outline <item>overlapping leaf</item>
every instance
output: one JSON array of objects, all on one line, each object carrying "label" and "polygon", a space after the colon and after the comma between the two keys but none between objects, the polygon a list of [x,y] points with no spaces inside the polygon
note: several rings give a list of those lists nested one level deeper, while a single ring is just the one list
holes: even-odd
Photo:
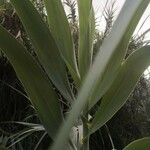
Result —
[{"label": "overlapping leaf", "polygon": [[[103,42],[95,62],[96,65],[97,63],[97,68],[99,69],[99,74],[101,71],[101,75],[98,78],[95,88],[93,88],[93,91],[90,98],[89,105],[89,109],[99,100],[108,89],[109,87],[112,83],[118,72],[118,70],[125,56],[128,45],[131,37],[138,23],[150,0],[141,0],[133,1],[127,0],[124,5],[123,8],[116,21],[109,36]],[[100,67],[98,67],[99,64]]]},{"label": "overlapping leaf", "polygon": [[[54,150],[63,149],[63,147],[67,142],[69,135],[71,129],[74,124],[75,121],[79,116],[85,105],[92,96],[96,95],[95,97],[100,94],[101,96],[107,91],[108,87],[110,87],[110,81],[112,82],[114,79],[109,80],[107,84],[103,86],[103,90],[98,92],[97,88],[98,89],[100,87],[100,83],[101,81],[104,77],[104,72],[106,72],[108,65],[112,60],[114,60],[113,64],[114,64],[113,68],[109,68],[111,72],[111,77],[109,78],[112,78],[113,72],[115,70],[117,71],[121,64],[123,58],[125,54],[125,52],[123,51],[118,50],[117,48],[119,44],[124,44],[124,43],[123,39],[127,39],[125,37],[130,35],[126,34],[128,35],[124,34],[127,32],[131,34],[132,29],[133,27],[129,25],[135,24],[136,26],[137,22],[144,11],[149,2],[149,0],[141,0],[133,1],[127,0],[125,5],[123,9],[122,10],[117,22],[116,22],[110,35],[107,39],[103,44],[101,51],[99,51],[94,62],[94,63],[88,73],[78,95],[77,99],[72,108],[72,109],[69,114],[66,121],[63,125],[58,135],[55,143],[51,150]],[[117,50],[118,56],[120,58],[117,58],[111,59],[115,56],[114,53],[115,55]],[[134,16],[138,20],[134,20]],[[117,62],[120,63],[120,64],[115,63]],[[99,93],[100,92],[104,93],[103,94]],[[92,99],[91,98],[91,103],[92,103]],[[134,21],[130,21],[133,19]],[[120,53],[124,53],[124,54],[120,54]],[[91,107],[92,104],[89,106]]]},{"label": "overlapping leaf", "polygon": [[27,32],[28,33],[33,44],[37,53],[38,57],[40,61],[47,73],[50,78],[54,84],[62,94],[64,97],[70,100],[72,99],[71,93],[69,87],[66,75],[66,70],[65,65],[62,59],[61,58],[59,51],[51,34],[48,28],[37,11],[29,0],[22,0],[24,1],[16,0],[11,0],[11,2],[15,8]]},{"label": "overlapping leaf", "polygon": [[77,84],[79,84],[79,74],[78,72],[76,59],[75,54],[75,50],[73,44],[73,42],[70,29],[66,15],[63,7],[62,4],[61,0],[44,0],[48,16],[48,20],[51,32],[53,36],[54,37],[59,49],[62,56],[65,61],[66,64],[70,72],[76,83]]},{"label": "overlapping leaf", "polygon": [[20,43],[16,41],[16,39],[12,36],[1,26],[0,27],[0,36],[3,38],[0,38],[0,47],[7,56],[10,62],[13,66],[16,72],[26,91],[38,113],[39,116],[51,138],[54,138],[59,127],[61,120],[62,122],[62,117],[59,105],[58,99],[55,93],[49,80],[41,67],[38,66],[36,62],[33,58]]},{"label": "overlapping leaf", "polygon": [[150,46],[146,46],[142,48],[133,53],[122,65],[116,78],[110,88],[106,93],[102,99],[101,104],[97,112],[96,113],[94,118],[91,124],[90,131],[91,134],[101,127],[109,120],[110,120],[115,113],[123,106],[134,87],[141,75],[150,64]]}]

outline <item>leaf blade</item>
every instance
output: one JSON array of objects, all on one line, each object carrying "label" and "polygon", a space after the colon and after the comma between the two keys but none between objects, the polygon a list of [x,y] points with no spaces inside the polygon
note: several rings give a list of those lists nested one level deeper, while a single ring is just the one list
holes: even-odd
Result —
[{"label": "leaf blade", "polygon": [[[97,58],[99,62],[99,65],[101,65],[100,69],[102,74],[99,78],[99,80],[95,89],[95,91],[91,97],[90,96],[89,105],[89,109],[93,107],[109,88],[115,78],[117,74],[121,64],[125,56],[129,41],[143,13],[148,5],[150,1],[148,0],[143,0],[145,1],[140,0],[136,1],[137,2],[133,1],[126,0],[125,4],[114,25],[110,34],[106,40],[104,40]],[[104,64],[106,66],[103,68]]]},{"label": "leaf blade", "polygon": [[[6,55],[13,66],[19,78],[26,90],[30,98],[32,103],[37,110],[41,120],[46,128],[49,134],[52,138],[54,138],[57,130],[59,127],[59,125],[62,120],[62,116],[56,94],[55,93],[49,80],[43,71],[37,64],[35,60],[33,58],[24,48],[19,42],[17,42],[15,38],[11,35],[1,26],[0,27],[0,36],[2,37],[0,40],[0,47]],[[49,115],[44,115],[47,114]]]},{"label": "leaf blade", "polygon": [[150,146],[150,137],[147,137],[134,141],[125,147],[123,150],[139,150],[144,149],[145,150],[149,150]]},{"label": "leaf blade", "polygon": [[84,76],[88,71],[90,67],[92,62],[93,48],[93,40],[95,25],[94,11],[92,5],[92,1],[90,0],[79,0],[77,1],[78,3],[79,21],[79,44],[78,53],[79,69],[81,77],[83,78]]},{"label": "leaf blade", "polygon": [[22,1],[18,0],[11,0],[11,2],[15,8],[30,38],[34,46],[39,59],[45,70],[50,78],[54,84],[65,98],[71,100],[72,100],[72,94],[68,83],[65,65],[60,55],[59,51],[55,42],[47,26],[43,21],[37,10],[36,10],[32,4],[29,0]]},{"label": "leaf blade", "polygon": [[142,48],[133,53],[122,65],[116,78],[110,88],[106,93],[103,98],[101,102],[101,104],[97,112],[96,113],[94,118],[91,124],[90,130],[90,134],[91,134],[104,125],[108,120],[112,118],[115,113],[121,108],[126,101],[128,97],[133,89],[137,81],[146,68],[149,66],[150,62],[150,46],[146,46]]},{"label": "leaf blade", "polygon": [[[99,51],[98,55],[95,60],[86,77],[77,97],[77,99],[72,107],[72,109],[69,114],[66,121],[62,126],[54,144],[52,148],[52,150],[63,149],[63,147],[67,142],[69,137],[69,133],[71,129],[74,124],[76,119],[79,117],[81,112],[84,108],[84,107],[88,102],[89,98],[97,87],[97,83],[102,77],[104,70],[106,67],[111,57],[112,53],[114,50],[114,48],[111,50],[111,54],[110,51],[108,57],[106,52],[105,54],[105,58],[107,55],[107,59],[103,59],[100,52]],[[132,10],[132,14],[134,12],[137,7],[137,4],[139,7],[139,5],[142,1],[143,0],[139,0],[137,1],[133,1],[136,3],[136,7]],[[109,40],[111,41],[110,39],[106,41],[108,42],[105,41],[105,46],[109,45]],[[122,28],[122,26],[125,28],[126,28],[126,26],[124,27],[124,24],[122,24],[118,27]],[[112,48],[112,46],[110,46],[109,49]],[[127,10],[126,10],[127,12],[129,11]],[[129,19],[131,17],[130,15]],[[130,2],[129,0],[127,1]],[[119,38],[118,40],[120,41]],[[120,36],[122,36],[121,34]],[[113,46],[115,47],[117,46]],[[101,64],[101,68],[100,66]],[[113,40],[114,42],[114,39]]]},{"label": "leaf blade", "polygon": [[80,80],[80,76],[78,71],[76,59],[75,55],[75,51],[73,43],[73,39],[72,38],[70,29],[68,21],[62,4],[61,0],[44,0],[44,1],[48,16],[48,21],[50,28],[52,34],[56,42],[60,52],[71,74],[77,84],[79,84]]}]

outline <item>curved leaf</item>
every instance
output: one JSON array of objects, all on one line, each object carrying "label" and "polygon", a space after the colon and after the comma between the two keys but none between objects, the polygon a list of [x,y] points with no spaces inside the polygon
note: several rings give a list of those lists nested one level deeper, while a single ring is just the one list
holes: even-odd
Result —
[{"label": "curved leaf", "polygon": [[145,150],[149,150],[150,148],[150,137],[145,137],[147,138],[143,138],[135,141],[131,143],[122,150],[143,150],[141,149]]},{"label": "curved leaf", "polygon": [[92,133],[94,132],[105,124],[108,120],[112,118],[115,113],[123,106],[134,87],[141,75],[150,64],[150,46],[146,46],[142,48],[133,53],[122,65],[116,78],[110,88],[106,93],[102,99],[101,104],[97,112],[96,113],[94,118],[90,126],[90,133]]},{"label": "curved leaf", "polygon": [[48,16],[48,20],[51,32],[56,42],[60,52],[72,76],[76,82],[78,85],[79,83],[79,76],[76,59],[75,55],[75,51],[72,38],[70,29],[68,21],[62,4],[61,0],[44,0]]},{"label": "curved leaf", "polygon": [[95,65],[100,66],[99,69],[99,75],[101,72],[101,74],[98,78],[97,84],[94,89],[93,87],[93,92],[90,98],[89,103],[89,109],[93,107],[97,102],[104,94],[108,89],[112,83],[116,76],[118,72],[118,70],[125,56],[128,45],[131,37],[143,13],[147,7],[150,1],[150,0],[135,0],[137,1],[126,0],[122,10],[112,28],[112,30],[109,36],[103,42],[95,62]]},{"label": "curved leaf", "polygon": [[29,96],[31,101],[36,109],[40,118],[44,125],[47,131],[52,138],[54,138],[62,120],[62,115],[61,113],[59,104],[58,99],[55,93],[49,80],[46,75],[41,68],[41,67],[38,66],[36,62],[33,58],[20,43],[16,41],[16,39],[12,36],[1,26],[0,27],[0,47],[6,55],[13,66],[28,95]]},{"label": "curved leaf", "polygon": [[60,55],[59,51],[55,42],[48,28],[37,11],[29,0],[22,0],[24,1],[16,0],[11,0],[11,2],[15,8],[27,32],[28,33],[33,44],[37,53],[39,59],[45,70],[50,78],[54,84],[62,94],[64,97],[70,100],[72,100],[71,91],[70,91],[67,79],[66,72],[66,68],[64,63]]}]

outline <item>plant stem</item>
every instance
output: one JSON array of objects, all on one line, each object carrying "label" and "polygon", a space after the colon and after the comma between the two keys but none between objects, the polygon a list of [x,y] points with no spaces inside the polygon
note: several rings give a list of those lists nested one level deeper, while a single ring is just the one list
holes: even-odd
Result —
[{"label": "plant stem", "polygon": [[88,109],[88,105],[87,104],[83,112],[84,115],[82,119],[83,125],[83,140],[84,138],[83,143],[83,149],[81,150],[89,150],[89,138],[88,133],[89,131],[87,122],[88,120],[88,114],[86,110]]}]

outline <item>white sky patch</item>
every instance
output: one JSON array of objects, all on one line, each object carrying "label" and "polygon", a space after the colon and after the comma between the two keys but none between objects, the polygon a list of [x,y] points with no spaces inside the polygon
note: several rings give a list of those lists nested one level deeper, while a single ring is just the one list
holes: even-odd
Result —
[{"label": "white sky patch", "polygon": [[[97,25],[98,25],[97,27],[98,29],[103,31],[105,28],[105,21],[103,17],[102,18],[102,13],[107,2],[108,1],[107,7],[112,4],[114,0],[93,0],[93,6],[94,8],[97,21]],[[149,5],[142,17],[135,31],[135,33],[137,33],[137,31],[139,35],[146,31],[146,30],[150,28],[150,17],[148,18],[142,27],[139,32],[138,31],[141,26],[143,23],[146,17],[147,18],[150,14],[150,5]],[[126,0],[116,0],[115,7],[117,11],[116,12],[115,16],[117,19],[117,15],[120,11],[125,1]],[[146,38],[150,37],[150,31],[146,36]]]},{"label": "white sky patch", "polygon": [[[101,31],[104,31],[105,27],[105,21],[102,13],[104,9],[105,5],[106,7],[106,2],[108,1],[107,7],[111,6],[111,4],[115,1],[116,1],[115,4],[115,8],[116,10],[115,14],[115,18],[117,18],[117,16],[121,9],[125,1],[126,0],[93,0],[93,5],[95,12],[96,21],[97,29]],[[150,14],[150,5],[149,5],[142,17],[135,31],[136,34],[137,32],[143,23],[146,17],[147,18]],[[146,30],[150,28],[150,17],[149,17],[144,24],[138,33],[139,33],[139,35],[146,31]],[[70,13],[70,12],[67,6],[65,4],[65,10],[67,14]],[[147,37],[150,37],[150,31],[147,35]],[[66,0],[62,0],[63,3]],[[77,17],[78,15],[78,11],[76,11],[77,13]],[[73,1],[75,0],[71,0]]]},{"label": "white sky patch", "polygon": [[[113,2],[112,0],[93,0],[93,5],[95,12],[96,21],[97,29],[101,31],[103,31],[105,28],[105,20],[103,16],[104,8],[106,9],[107,7],[108,9],[109,5],[110,7]],[[123,5],[124,1],[125,0],[117,0],[115,4],[115,6],[116,12],[115,17],[117,17],[117,15],[121,9]],[[106,4],[107,2],[107,6]]]}]

